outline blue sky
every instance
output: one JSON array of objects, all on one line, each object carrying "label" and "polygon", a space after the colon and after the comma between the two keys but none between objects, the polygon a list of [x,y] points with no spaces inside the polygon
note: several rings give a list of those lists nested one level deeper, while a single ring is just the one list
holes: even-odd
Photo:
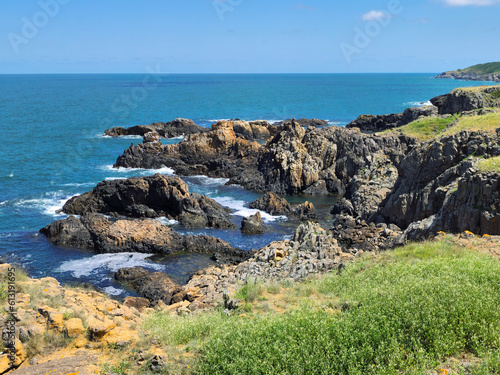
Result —
[{"label": "blue sky", "polygon": [[403,72],[439,72],[491,61],[500,61],[500,30],[497,23],[500,13],[500,0],[358,0],[354,2],[325,0],[149,0],[140,2],[132,0],[1,0],[0,5],[0,73],[144,73],[149,67],[165,73],[286,73]]}]

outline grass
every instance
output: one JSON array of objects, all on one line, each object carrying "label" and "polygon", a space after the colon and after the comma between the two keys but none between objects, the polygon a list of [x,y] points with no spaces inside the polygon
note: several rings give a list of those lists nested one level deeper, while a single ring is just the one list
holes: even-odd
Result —
[{"label": "grass", "polygon": [[[465,116],[463,117],[453,116],[446,118],[435,117],[420,119],[398,128],[386,130],[382,133],[390,133],[401,132],[409,136],[411,136],[423,141],[427,141],[438,138],[442,136],[448,136],[465,130],[470,131],[493,131],[500,127],[500,111],[496,112],[490,113],[484,115],[474,116]],[[455,123],[451,125],[454,121]]]},{"label": "grass", "polygon": [[494,130],[500,126],[500,112],[496,112],[478,116],[471,116],[461,117],[455,125],[447,129],[443,133],[443,135],[449,135],[457,133],[464,130],[473,131],[490,131]]},{"label": "grass", "polygon": [[468,73],[485,74],[489,74],[500,73],[500,62],[492,62],[490,63],[479,64],[463,69],[458,69],[457,72]]},{"label": "grass", "polygon": [[[474,374],[498,373],[500,355],[500,261],[487,254],[480,254],[452,243],[445,238],[441,241],[410,245],[376,257],[359,260],[348,266],[341,274],[333,273],[301,283],[290,284],[287,292],[317,303],[301,303],[280,313],[274,312],[269,307],[271,300],[265,302],[266,308],[228,316],[221,311],[183,317],[172,317],[158,312],[146,321],[145,327],[166,346],[188,345],[197,355],[195,373],[212,374],[305,374],[427,374],[448,358],[465,353],[478,359],[477,365],[469,369]],[[272,292],[279,293],[278,286],[272,285]]]},{"label": "grass", "polygon": [[500,173],[500,156],[496,156],[498,157],[494,157],[487,159],[481,159],[478,163],[478,167],[481,172],[495,172]]},{"label": "grass", "polygon": [[424,141],[432,139],[437,137],[441,135],[444,131],[457,117],[453,116],[447,118],[431,117],[417,120],[396,129],[391,129],[384,132],[387,133],[392,133],[396,131],[399,131],[406,135],[411,136]]}]

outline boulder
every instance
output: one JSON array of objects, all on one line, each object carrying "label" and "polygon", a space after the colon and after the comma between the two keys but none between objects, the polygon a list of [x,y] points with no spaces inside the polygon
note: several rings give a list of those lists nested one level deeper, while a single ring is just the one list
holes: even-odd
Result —
[{"label": "boulder", "polygon": [[40,230],[52,243],[61,246],[93,250],[102,253],[133,252],[169,254],[185,251],[212,254],[219,254],[223,256],[236,257],[245,259],[249,256],[248,252],[233,248],[229,243],[214,237],[203,235],[181,235],[171,228],[155,220],[142,219],[138,220],[119,220],[113,221],[101,215],[95,214],[88,214],[78,218],[72,216],[68,218],[56,221]]},{"label": "boulder", "polygon": [[257,213],[248,217],[243,218],[242,222],[241,223],[241,229],[242,233],[249,234],[261,234],[265,232],[266,228],[261,216],[260,212],[257,212]]},{"label": "boulder", "polygon": [[307,201],[306,202],[293,207],[292,211],[295,216],[300,220],[303,221],[312,220],[316,220],[319,218],[318,217],[317,213],[313,204]]},{"label": "boulder", "polygon": [[125,216],[139,218],[169,217],[177,220],[186,227],[197,228],[211,227],[218,228],[235,228],[235,226],[229,219],[230,210],[209,198],[195,193],[191,194],[187,184],[179,178],[155,174],[154,176],[142,177],[135,177],[124,180],[101,181],[93,190],[72,198],[63,207],[63,212],[69,214],[84,215],[88,213],[100,213],[115,216]]},{"label": "boulder", "polygon": [[280,197],[276,194],[272,192],[266,192],[264,195],[249,204],[249,208],[261,210],[268,213],[272,215],[287,215],[291,213],[291,208],[289,204],[285,199]]}]

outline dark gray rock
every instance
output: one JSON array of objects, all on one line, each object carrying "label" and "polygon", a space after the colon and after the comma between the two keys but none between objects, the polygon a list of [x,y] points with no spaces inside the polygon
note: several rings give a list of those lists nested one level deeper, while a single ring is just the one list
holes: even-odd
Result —
[{"label": "dark gray rock", "polygon": [[266,228],[261,216],[260,212],[257,212],[257,213],[248,217],[243,218],[241,224],[241,229],[242,233],[249,234],[261,234],[265,232]]}]

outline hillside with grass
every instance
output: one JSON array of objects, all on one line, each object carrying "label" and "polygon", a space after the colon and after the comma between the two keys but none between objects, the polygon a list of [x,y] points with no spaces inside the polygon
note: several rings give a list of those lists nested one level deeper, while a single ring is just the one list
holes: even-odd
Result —
[{"label": "hillside with grass", "polygon": [[198,315],[174,316],[158,311],[146,320],[144,329],[171,353],[177,353],[179,361],[170,368],[175,372],[210,374],[415,374],[445,373],[494,374],[500,371],[500,270],[498,239],[487,238],[462,239],[442,234],[443,238],[430,242],[409,245],[390,252],[370,254],[347,265],[344,270],[309,279],[303,282],[247,283],[236,295],[245,302],[241,309],[228,313],[221,310]]},{"label": "hillside with grass", "polygon": [[500,62],[491,62],[489,63],[479,64],[471,66],[467,68],[462,69],[458,69],[454,71],[448,71],[440,74],[435,78],[447,78],[467,80],[486,81],[491,81],[500,82]]}]

